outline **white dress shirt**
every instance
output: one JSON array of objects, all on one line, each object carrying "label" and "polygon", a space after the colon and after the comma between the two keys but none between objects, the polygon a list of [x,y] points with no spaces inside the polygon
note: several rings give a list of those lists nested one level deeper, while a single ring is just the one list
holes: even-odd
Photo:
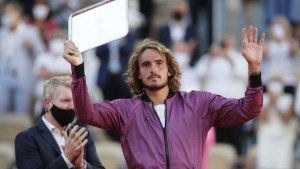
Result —
[{"label": "white dress shirt", "polygon": [[74,166],[64,154],[62,149],[63,148],[61,147],[65,145],[65,141],[63,136],[60,131],[56,127],[46,120],[44,116],[43,115],[42,119],[46,126],[49,130],[57,143],[61,151],[61,154],[69,169],[70,168],[74,167]]},{"label": "white dress shirt", "polygon": [[158,104],[160,105],[155,105],[154,108],[158,116],[163,127],[164,129],[165,127],[165,104]]}]

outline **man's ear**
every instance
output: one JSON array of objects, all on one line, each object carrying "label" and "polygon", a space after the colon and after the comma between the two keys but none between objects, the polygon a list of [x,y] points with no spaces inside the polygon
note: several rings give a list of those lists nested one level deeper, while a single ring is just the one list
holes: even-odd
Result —
[{"label": "man's ear", "polygon": [[168,76],[171,76],[172,75],[169,71],[168,74]]},{"label": "man's ear", "polygon": [[50,99],[49,98],[45,98],[43,101],[44,107],[46,112],[50,112],[49,111],[52,107],[53,105]]}]

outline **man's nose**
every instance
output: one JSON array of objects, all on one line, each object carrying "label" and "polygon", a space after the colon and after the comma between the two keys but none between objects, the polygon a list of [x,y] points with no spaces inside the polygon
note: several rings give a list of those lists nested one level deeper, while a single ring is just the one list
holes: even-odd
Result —
[{"label": "man's nose", "polygon": [[156,65],[151,65],[151,67],[150,68],[152,73],[156,73],[157,69]]},{"label": "man's nose", "polygon": [[68,103],[67,109],[74,109],[74,106],[72,101],[69,105]]}]

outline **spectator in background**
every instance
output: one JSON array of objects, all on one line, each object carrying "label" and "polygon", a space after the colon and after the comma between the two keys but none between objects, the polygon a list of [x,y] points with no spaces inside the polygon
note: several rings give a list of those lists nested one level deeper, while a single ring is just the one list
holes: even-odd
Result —
[{"label": "spectator in background", "polygon": [[128,60],[132,51],[134,47],[134,38],[133,33],[129,32],[126,37],[122,38],[101,46],[97,47],[96,54],[100,60],[101,64],[99,68],[97,84],[101,88],[105,100],[113,100],[119,98],[129,98],[132,96],[122,76],[126,70],[128,66]]},{"label": "spectator in background", "polygon": [[49,48],[49,41],[53,33],[59,28],[58,26],[58,22],[53,18],[52,13],[47,0],[35,0],[34,3],[32,10],[32,18],[29,18],[27,22],[34,25],[39,28],[40,33],[42,37],[44,43],[47,48]]},{"label": "spectator in background", "polygon": [[37,55],[43,51],[44,51],[44,46],[37,28],[25,23],[22,17],[22,8],[20,4],[15,1],[9,1],[4,6],[4,12],[1,19],[2,23],[2,26],[0,30],[0,91],[1,95],[0,100],[0,114],[11,111],[10,106],[11,104],[15,112],[21,115],[27,115],[30,106],[34,81],[33,70],[33,64]]},{"label": "spectator in background", "polygon": [[247,63],[243,58],[241,52],[237,50],[236,41],[236,39],[232,36],[227,36],[222,40],[221,45],[224,55],[230,59],[233,64],[232,71],[233,74],[232,79],[231,87],[230,91],[230,95],[227,96],[229,97],[242,97],[244,94],[243,88],[247,83],[248,72],[247,69]]},{"label": "spectator in background", "polygon": [[293,62],[292,57],[295,56],[299,49],[299,45],[296,40],[292,37],[290,25],[289,21],[283,16],[280,16],[273,19],[270,28],[270,37],[266,45],[265,51],[264,55],[265,59],[262,66],[264,76],[263,81],[266,85],[271,77],[276,77],[281,79],[285,88],[290,90],[289,92],[294,94],[295,90],[295,86],[297,82],[295,75],[295,68],[292,62]]},{"label": "spectator in background", "polygon": [[266,84],[268,90],[264,97],[264,104],[262,112],[259,117],[259,121],[257,137],[257,168],[262,169],[292,169],[294,164],[294,154],[295,144],[297,133],[297,121],[294,115],[294,100],[292,94],[284,93],[284,87],[283,82],[279,79],[274,78]]},{"label": "spectator in background", "polygon": [[34,63],[34,71],[36,78],[35,93],[34,91],[35,101],[34,113],[35,117],[39,117],[43,111],[43,106],[42,102],[43,98],[43,86],[44,82],[54,76],[71,75],[71,71],[69,65],[68,67],[68,62],[67,62],[63,59],[61,57],[63,53],[64,45],[64,41],[66,38],[65,32],[61,31],[57,31],[52,36],[52,37],[49,42],[49,50],[41,53],[37,56],[37,58]]},{"label": "spectator in background", "polygon": [[[208,53],[204,54],[201,58],[196,64],[194,68],[197,76],[195,77],[198,77],[200,81],[201,89],[206,89],[211,86],[209,84],[210,79],[206,79],[210,77],[209,73],[210,74],[216,71],[211,71],[211,73],[208,72],[210,70],[208,69],[213,69],[210,65],[211,60],[212,60],[215,58],[222,58],[223,52],[222,54],[222,49],[220,43],[215,43],[210,46],[209,51]],[[226,62],[226,64],[222,64],[224,66],[228,65],[227,64],[229,62]],[[215,77],[211,79],[213,80],[216,79],[219,79]],[[215,92],[217,91],[212,91]],[[216,75],[215,73],[214,75]]]},{"label": "spectator in background", "polygon": [[[220,43],[216,43],[212,44],[208,53],[202,56],[200,60],[199,60],[194,67],[195,71],[201,82],[202,89],[210,91],[216,93],[221,93],[221,94],[231,98],[238,97],[242,97],[244,93],[243,88],[247,83],[247,78],[248,74],[247,69],[247,62],[243,58],[241,53],[236,49],[235,40],[232,36],[228,36]],[[222,78],[222,83],[217,82]],[[221,76],[220,71],[224,73]]]},{"label": "spectator in background", "polygon": [[190,20],[188,16],[189,8],[186,2],[182,0],[176,0],[178,1],[172,3],[170,9],[170,16],[171,16],[170,20],[167,24],[162,26],[158,31],[157,40],[164,44],[167,47],[174,51],[175,57],[179,59],[186,60],[185,62],[189,63],[190,59],[190,58],[194,53],[194,51],[197,45],[197,41],[195,32],[191,24]]}]

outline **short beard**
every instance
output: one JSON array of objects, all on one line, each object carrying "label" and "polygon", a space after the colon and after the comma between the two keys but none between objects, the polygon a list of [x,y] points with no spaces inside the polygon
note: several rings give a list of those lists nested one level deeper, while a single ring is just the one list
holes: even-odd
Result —
[{"label": "short beard", "polygon": [[165,83],[161,85],[156,85],[148,86],[144,84],[144,88],[149,90],[152,91],[157,91],[163,88],[168,85],[168,82]]}]

